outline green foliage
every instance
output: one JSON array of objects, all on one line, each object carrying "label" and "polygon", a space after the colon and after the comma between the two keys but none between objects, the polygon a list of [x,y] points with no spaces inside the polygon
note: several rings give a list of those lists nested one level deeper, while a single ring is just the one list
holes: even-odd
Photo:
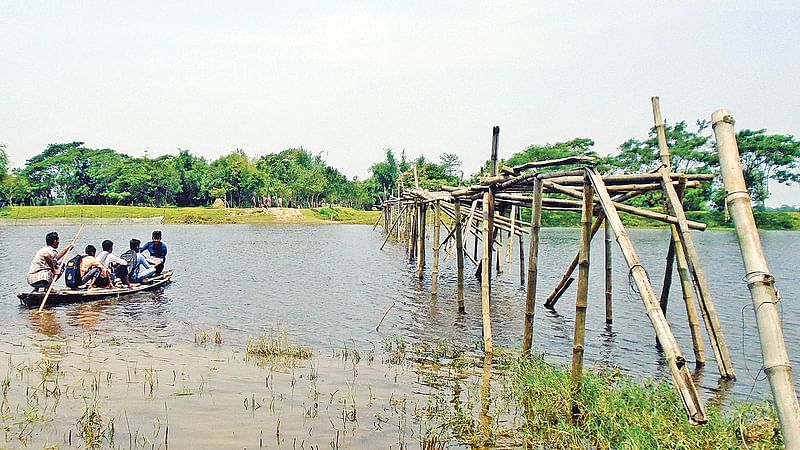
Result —
[{"label": "green foliage", "polygon": [[738,132],[736,136],[740,154],[745,181],[752,199],[755,204],[763,206],[764,202],[769,195],[768,181],[772,180],[787,184],[800,182],[800,142],[790,135],[767,135],[765,129],[755,130],[744,129]]}]

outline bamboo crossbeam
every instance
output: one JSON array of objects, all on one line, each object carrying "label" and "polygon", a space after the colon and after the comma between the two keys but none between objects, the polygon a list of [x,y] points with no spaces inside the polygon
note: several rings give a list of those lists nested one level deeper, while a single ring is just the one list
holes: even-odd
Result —
[{"label": "bamboo crossbeam", "polygon": [[[602,176],[603,182],[609,185],[620,184],[650,183],[656,181],[660,181],[660,173],[647,173],[645,174],[619,174]],[[684,177],[689,181],[709,181],[714,179],[715,174],[699,174],[679,173],[673,172],[669,175],[674,179]],[[552,182],[563,185],[570,185],[577,186],[582,184],[582,177],[578,176],[566,176],[551,179]]]},{"label": "bamboo crossbeam", "polygon": [[[615,202],[614,205],[617,210],[642,217],[671,224],[678,224],[679,218],[674,216],[631,206],[620,202]],[[577,198],[579,198],[583,195],[579,191],[550,181],[546,181],[545,186],[554,191]],[[705,230],[708,225],[698,222],[686,220],[689,228],[700,230]],[[554,204],[561,203],[565,205],[573,206],[581,202],[576,201],[553,199],[548,199]]]},{"label": "bamboo crossbeam", "polygon": [[521,165],[512,167],[511,170],[513,174],[518,174],[528,169],[567,165],[586,163],[590,163],[596,160],[596,158],[589,156],[573,156],[562,158],[549,160],[535,161],[528,162]]},{"label": "bamboo crossbeam", "polygon": [[586,168],[587,173],[601,203],[609,224],[621,249],[623,256],[629,268],[629,272],[636,284],[657,337],[663,348],[665,358],[668,364],[676,387],[682,399],[689,418],[693,423],[705,423],[707,420],[694,383],[678,344],[662,312],[646,271],[640,262],[633,245],[599,174],[592,168]]}]

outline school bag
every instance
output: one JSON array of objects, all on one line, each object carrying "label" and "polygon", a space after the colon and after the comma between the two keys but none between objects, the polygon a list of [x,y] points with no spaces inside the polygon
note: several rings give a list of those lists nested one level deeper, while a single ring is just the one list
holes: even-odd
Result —
[{"label": "school bag", "polygon": [[68,288],[78,288],[81,284],[80,266],[83,256],[79,254],[71,258],[66,264],[64,271],[65,282]]},{"label": "school bag", "polygon": [[132,250],[128,250],[121,254],[120,258],[126,261],[127,265],[128,275],[132,275],[136,268],[136,252]]}]

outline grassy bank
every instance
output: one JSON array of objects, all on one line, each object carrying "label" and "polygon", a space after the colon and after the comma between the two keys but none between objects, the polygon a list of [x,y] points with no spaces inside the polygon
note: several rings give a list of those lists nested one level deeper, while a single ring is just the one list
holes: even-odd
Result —
[{"label": "grassy bank", "polygon": [[713,400],[706,405],[707,424],[694,426],[688,420],[680,398],[671,383],[651,381],[638,382],[624,375],[617,369],[585,370],[580,391],[572,389],[569,367],[547,363],[541,356],[526,357],[500,348],[490,364],[479,357],[470,356],[447,344],[414,344],[405,347],[394,346],[394,351],[424,366],[416,370],[439,388],[429,399],[427,411],[440,426],[437,430],[440,442],[454,439],[474,447],[539,448],[653,449],[658,448],[683,449],[707,448],[724,449],[752,448],[761,449],[783,448],[780,430],[774,411],[768,403],[740,403],[731,405],[725,413]]},{"label": "grassy bank", "polygon": [[0,219],[13,220],[69,219],[106,219],[163,217],[163,223],[172,224],[224,224],[315,223],[319,222],[374,223],[379,213],[375,211],[360,211],[349,208],[331,207],[312,209],[271,208],[267,209],[255,208],[232,208],[220,209],[197,207],[167,207],[163,208],[101,205],[68,205],[64,206],[17,206],[0,209]]}]

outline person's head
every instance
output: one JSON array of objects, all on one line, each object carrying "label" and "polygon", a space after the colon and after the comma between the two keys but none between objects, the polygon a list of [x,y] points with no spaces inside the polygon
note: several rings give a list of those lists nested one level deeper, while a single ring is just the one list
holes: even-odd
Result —
[{"label": "person's head", "polygon": [[155,241],[161,241],[162,237],[162,234],[160,230],[156,230],[152,232],[152,240]]},{"label": "person's head", "polygon": [[110,253],[113,251],[113,242],[110,240],[104,240],[101,245],[103,250],[106,251]]},{"label": "person's head", "polygon": [[91,256],[95,256],[96,254],[96,249],[93,245],[89,244],[91,245],[87,245],[85,249],[85,254]]},{"label": "person's head", "polygon": [[138,251],[139,247],[140,247],[141,241],[135,238],[130,240],[130,249],[134,251]]},{"label": "person's head", "polygon": [[46,234],[46,244],[54,248],[57,248],[59,243],[59,236],[57,232],[53,231]]}]

